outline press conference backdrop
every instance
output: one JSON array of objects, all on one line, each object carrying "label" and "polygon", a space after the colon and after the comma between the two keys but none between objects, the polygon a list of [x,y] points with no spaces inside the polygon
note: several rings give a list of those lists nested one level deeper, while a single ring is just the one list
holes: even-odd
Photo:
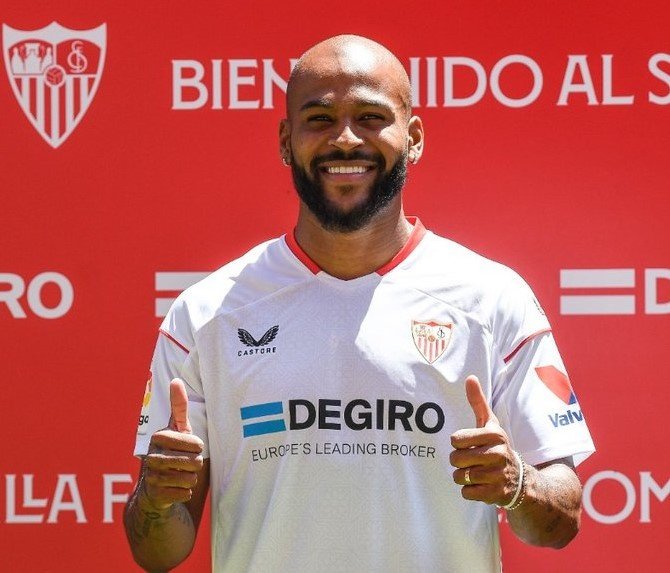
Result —
[{"label": "press conference backdrop", "polygon": [[[667,452],[670,307],[670,205],[668,194],[670,131],[670,8],[667,2],[373,2],[338,4],[301,1],[282,3],[144,1],[139,3],[58,2],[50,3],[3,2],[0,155],[0,352],[2,356],[2,451],[0,458],[0,571],[70,571],[82,566],[101,572],[135,571],[121,527],[122,508],[136,475],[138,462],[131,455],[152,349],[162,315],[179,291],[253,245],[291,230],[298,210],[289,172],[278,157],[277,126],[284,114],[283,95],[292,60],[315,41],[344,31],[369,36],[395,51],[411,75],[414,107],[426,126],[425,156],[410,172],[405,208],[430,228],[519,271],[533,287],[549,316],[583,412],[568,404],[556,410],[555,425],[570,424],[585,414],[599,451],[578,469],[585,486],[583,531],[573,544],[561,552],[526,547],[501,523],[505,571],[661,571],[669,566],[670,476]],[[179,571],[209,570],[208,523],[204,523],[194,555]]]}]

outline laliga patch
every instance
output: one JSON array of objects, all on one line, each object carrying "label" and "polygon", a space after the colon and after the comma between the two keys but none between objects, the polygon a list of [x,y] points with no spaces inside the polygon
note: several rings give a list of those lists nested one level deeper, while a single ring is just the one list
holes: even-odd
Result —
[{"label": "laliga patch", "polygon": [[140,435],[144,435],[147,431],[147,427],[149,420],[149,414],[147,413],[148,407],[151,401],[152,393],[152,378],[150,377],[147,382],[146,385],[142,403],[142,407],[138,422],[138,428],[137,433]]},{"label": "laliga patch", "polygon": [[453,323],[440,323],[434,320],[424,321],[420,321],[412,320],[412,335],[415,346],[425,360],[432,365],[444,352],[448,346],[452,335]]},{"label": "laliga patch", "polygon": [[576,397],[571,386],[569,379],[566,375],[553,366],[542,366],[535,368],[537,375],[547,388],[565,403],[569,406],[577,402]]},{"label": "laliga patch", "polygon": [[35,30],[19,30],[3,24],[3,53],[5,65],[11,87],[19,105],[31,124],[45,141],[54,148],[59,147],[75,129],[87,111],[97,91],[104,66],[106,46],[106,25],[102,24],[96,28],[87,30],[72,30],[53,22],[46,27]]},{"label": "laliga patch", "polygon": [[145,391],[143,399],[143,409],[147,408],[150,403],[152,394],[152,378],[150,377],[147,382],[146,384]]}]

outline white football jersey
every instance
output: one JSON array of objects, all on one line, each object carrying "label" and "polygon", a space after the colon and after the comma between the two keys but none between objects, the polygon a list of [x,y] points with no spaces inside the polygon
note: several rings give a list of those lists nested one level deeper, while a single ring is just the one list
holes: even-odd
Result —
[{"label": "white football jersey", "polygon": [[177,376],[185,381],[189,395],[189,414],[194,433],[203,438],[211,465],[212,540],[213,568],[216,572],[260,571],[485,572],[501,571],[496,508],[464,499],[452,478],[450,434],[459,429],[476,426],[463,384],[469,374],[475,374],[514,447],[530,465],[572,455],[577,464],[595,450],[543,312],[526,283],[511,270],[429,232],[417,220],[410,240],[393,260],[373,274],[345,281],[326,274],[300,249],[292,234],[260,245],[181,294],[163,322],[152,363],[152,377],[141,414],[135,454],[146,454],[151,434],[167,425],[169,414],[169,382]]}]

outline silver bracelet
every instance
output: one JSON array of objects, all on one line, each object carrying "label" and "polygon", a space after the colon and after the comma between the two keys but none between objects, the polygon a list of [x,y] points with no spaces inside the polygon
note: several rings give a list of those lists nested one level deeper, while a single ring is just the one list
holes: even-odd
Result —
[{"label": "silver bracelet", "polygon": [[520,454],[514,450],[512,450],[516,458],[518,466],[518,480],[515,493],[513,497],[509,503],[498,507],[508,510],[515,510],[521,503],[525,495],[525,476],[526,478],[525,464]]}]

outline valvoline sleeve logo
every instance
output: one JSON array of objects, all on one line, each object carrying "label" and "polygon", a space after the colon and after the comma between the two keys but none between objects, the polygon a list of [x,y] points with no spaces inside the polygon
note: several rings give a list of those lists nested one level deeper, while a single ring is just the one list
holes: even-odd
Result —
[{"label": "valvoline sleeve logo", "polygon": [[576,396],[571,386],[569,378],[562,372],[552,365],[546,366],[536,367],[535,370],[541,381],[559,398],[569,406],[577,402]]}]

